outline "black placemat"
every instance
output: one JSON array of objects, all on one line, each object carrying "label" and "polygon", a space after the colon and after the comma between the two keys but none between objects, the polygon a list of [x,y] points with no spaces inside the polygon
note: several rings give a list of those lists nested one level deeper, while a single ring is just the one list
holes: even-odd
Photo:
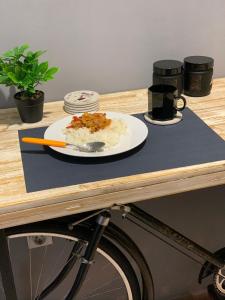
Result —
[{"label": "black placemat", "polygon": [[[149,135],[146,141],[137,148],[124,154],[103,158],[79,158],[67,156],[56,152],[47,147],[36,145],[20,143],[25,180],[27,192],[31,192],[54,188],[120,177],[149,172],[192,165],[221,160],[225,160],[225,142],[198,117],[188,109],[183,110],[183,120],[178,124],[166,126],[159,126],[146,123],[142,114],[135,115],[145,122],[149,129]],[[28,129],[19,131],[19,140],[24,136],[43,137],[46,127]]]}]

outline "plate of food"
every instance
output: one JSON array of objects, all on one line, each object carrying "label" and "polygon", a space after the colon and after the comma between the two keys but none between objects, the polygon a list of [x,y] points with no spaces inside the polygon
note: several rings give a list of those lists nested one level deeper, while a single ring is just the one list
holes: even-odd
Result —
[{"label": "plate of food", "polygon": [[147,137],[148,133],[148,129],[144,122],[133,116],[127,114],[116,112],[96,112],[92,113],[86,112],[84,113],[79,113],[73,116],[69,116],[59,120],[50,125],[45,131],[44,138],[50,140],[58,140],[79,146],[89,143],[96,142],[104,142],[104,147],[98,152],[89,152],[81,151],[75,146],[71,148],[64,147],[64,148],[50,146],[54,150],[61,153],[72,156],[85,157],[100,157],[114,155],[128,151],[140,145]]}]

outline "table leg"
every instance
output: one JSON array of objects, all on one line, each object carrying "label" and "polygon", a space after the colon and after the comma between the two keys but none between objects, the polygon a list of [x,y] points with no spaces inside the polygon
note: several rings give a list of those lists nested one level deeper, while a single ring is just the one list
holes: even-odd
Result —
[{"label": "table leg", "polygon": [[8,245],[7,238],[3,229],[1,230],[0,231],[0,271],[2,279],[3,286],[5,294],[6,300],[17,300],[17,298],[14,280],[11,264]]}]

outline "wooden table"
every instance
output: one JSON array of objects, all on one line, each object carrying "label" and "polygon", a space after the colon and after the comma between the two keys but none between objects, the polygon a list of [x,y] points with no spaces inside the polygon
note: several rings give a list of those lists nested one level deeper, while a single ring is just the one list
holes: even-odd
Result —
[{"label": "wooden table", "polygon": [[[22,124],[15,108],[0,110],[0,215],[0,228],[4,228],[8,227],[47,219],[110,206],[114,204],[120,204],[129,203],[192,190],[225,184],[225,161],[209,163],[137,175],[65,187],[30,193],[26,193],[17,131],[24,128],[45,126],[67,115],[63,110],[63,101],[45,103],[44,116],[43,121],[33,124]],[[214,80],[212,92],[208,97],[196,98],[187,97],[189,107],[209,126],[225,140],[225,78]],[[100,109],[110,111],[118,111],[126,113],[139,113],[147,111],[147,89],[141,89],[132,91],[108,94],[100,96]]]}]

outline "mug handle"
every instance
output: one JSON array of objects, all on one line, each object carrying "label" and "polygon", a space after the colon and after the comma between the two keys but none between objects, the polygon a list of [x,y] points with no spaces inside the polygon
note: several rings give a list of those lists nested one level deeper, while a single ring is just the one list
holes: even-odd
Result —
[{"label": "mug handle", "polygon": [[185,106],[186,108],[186,101],[185,97],[181,96],[175,97],[176,100],[182,99],[183,101],[183,106],[180,108],[179,109],[176,105],[175,109],[178,111],[180,111],[184,110]]}]

